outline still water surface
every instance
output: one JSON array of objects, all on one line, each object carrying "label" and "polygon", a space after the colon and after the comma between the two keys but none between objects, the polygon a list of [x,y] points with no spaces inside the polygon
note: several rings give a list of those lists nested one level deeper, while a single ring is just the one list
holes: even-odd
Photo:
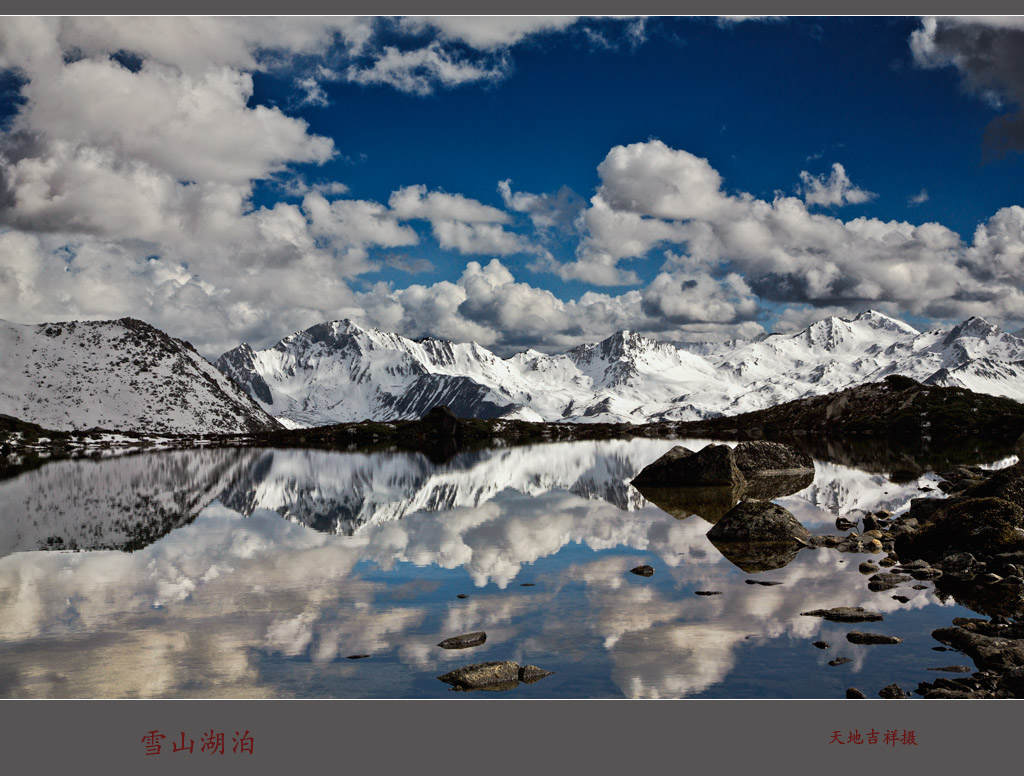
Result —
[{"label": "still water surface", "polygon": [[[666,513],[628,484],[632,477],[678,441],[637,439],[553,444],[466,452],[437,465],[420,454],[231,449],[156,452],[104,460],[55,462],[0,482],[0,697],[295,697],[386,698],[463,697],[435,677],[465,664],[506,659],[556,672],[497,695],[512,698],[841,698],[854,685],[871,697],[892,681],[909,690],[940,675],[927,668],[971,661],[959,654],[934,652],[930,632],[971,611],[937,597],[927,582],[875,594],[856,566],[870,556],[805,549],[784,567],[749,574],[729,561],[704,537],[712,522],[675,504]],[[777,500],[814,533],[835,533],[836,515],[883,509],[902,511],[913,497],[942,496],[931,473],[893,483],[888,476],[817,460],[813,483]],[[835,606],[862,606],[885,614],[881,623],[835,625],[799,612]],[[853,629],[903,637],[900,645],[854,646],[844,636]],[[482,629],[487,643],[470,649],[447,651],[436,646],[444,638]],[[657,569],[649,579],[628,573],[642,563]],[[842,655],[853,662],[831,667],[827,662]]]}]

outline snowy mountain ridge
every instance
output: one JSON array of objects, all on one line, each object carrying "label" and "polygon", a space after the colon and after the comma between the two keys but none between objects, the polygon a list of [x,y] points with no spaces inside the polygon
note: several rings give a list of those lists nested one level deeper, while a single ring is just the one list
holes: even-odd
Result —
[{"label": "snowy mountain ridge", "polygon": [[419,418],[437,404],[447,404],[458,416],[483,418],[508,417],[534,421],[615,422],[688,421],[761,409],[795,399],[830,393],[899,373],[927,384],[958,387],[1024,401],[1024,340],[975,316],[947,331],[921,331],[872,309],[849,320],[830,316],[794,334],[773,334],[722,343],[662,343],[629,331],[619,331],[601,342],[577,346],[561,354],[550,355],[531,350],[503,359],[475,343],[455,343],[438,339],[411,340],[396,334],[361,327],[349,320],[326,322],[288,336],[269,349],[255,350],[245,343],[221,356],[215,365],[246,390],[264,410],[289,425],[309,426],[369,419],[384,421]]},{"label": "snowy mountain ridge", "polygon": [[66,431],[96,428],[147,433],[241,433],[273,429],[280,425],[243,391],[187,344],[135,319],[126,318],[115,321],[51,323],[25,326],[0,320],[0,413],[38,424],[48,429]]}]

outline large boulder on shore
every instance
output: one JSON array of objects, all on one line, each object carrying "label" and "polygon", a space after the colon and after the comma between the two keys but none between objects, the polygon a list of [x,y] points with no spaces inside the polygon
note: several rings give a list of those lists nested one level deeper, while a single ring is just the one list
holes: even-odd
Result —
[{"label": "large boulder on shore", "polygon": [[971,498],[964,497],[952,501],[935,510],[918,530],[897,536],[895,550],[901,558],[918,558],[934,562],[943,560],[953,549],[984,557],[1024,549],[1024,509],[1012,502],[997,497]]},{"label": "large boulder on shore", "polygon": [[744,476],[773,473],[784,474],[795,474],[809,471],[813,474],[814,468],[813,458],[788,445],[774,442],[760,441],[739,442],[733,450],[736,464]]},{"label": "large boulder on shore", "polygon": [[991,497],[1003,499],[1024,508],[1024,461],[995,472],[981,482],[970,487],[961,494],[965,498],[986,498]]},{"label": "large boulder on shore", "polygon": [[745,483],[745,478],[737,466],[732,449],[726,445],[708,445],[696,453],[682,446],[676,446],[660,458],[643,469],[632,482],[633,486],[666,487],[709,486],[725,486]]}]

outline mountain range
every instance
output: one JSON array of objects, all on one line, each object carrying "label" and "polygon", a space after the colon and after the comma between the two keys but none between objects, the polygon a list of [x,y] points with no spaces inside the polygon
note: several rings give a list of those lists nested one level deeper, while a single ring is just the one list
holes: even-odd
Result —
[{"label": "mountain range", "polygon": [[868,311],[851,319],[825,318],[798,332],[718,343],[661,342],[627,331],[553,355],[530,349],[505,359],[477,344],[431,339],[412,340],[396,334],[362,327],[349,320],[325,322],[287,336],[272,347],[258,350],[245,343],[223,354],[213,366],[189,345],[135,319],[22,325],[0,321],[0,412],[54,430],[101,429],[164,434],[245,433],[366,420],[389,421],[420,418],[437,405],[448,405],[457,416],[583,423],[634,423],[701,420],[773,407],[792,400],[827,394],[899,374],[929,385],[959,387],[1024,402],[1024,339],[975,316],[948,330],[921,331],[877,311]]},{"label": "mountain range", "polygon": [[620,422],[688,421],[752,411],[901,374],[930,385],[959,387],[1024,402],[1024,340],[975,316],[948,330],[921,331],[877,311],[868,311],[849,320],[829,316],[794,334],[776,334],[722,343],[659,342],[628,331],[554,355],[528,350],[505,359],[474,343],[459,344],[437,339],[412,340],[392,333],[363,328],[348,320],[326,322],[287,336],[271,348],[255,350],[245,343],[219,357],[215,365],[245,390],[267,412],[291,427],[371,420],[386,421],[419,418],[437,404],[445,404],[461,417],[507,417],[533,421]]},{"label": "mountain range", "polygon": [[[14,552],[38,550],[138,550],[192,521],[214,501],[247,517],[263,509],[322,533],[350,535],[418,513],[472,512],[497,499],[516,500],[517,494],[538,497],[560,490],[589,501],[604,501],[627,513],[643,509],[651,502],[629,483],[641,469],[675,445],[674,440],[631,439],[560,443],[461,452],[448,462],[434,464],[421,454],[402,452],[367,453],[293,449],[245,449],[223,448],[171,450],[84,461],[56,461],[0,483],[0,558]],[[810,526],[851,510],[902,509],[920,492],[917,479],[897,485],[886,476],[819,461],[813,484],[784,502]],[[626,543],[598,521],[588,541],[592,545]],[[695,450],[703,443],[688,442]]]}]

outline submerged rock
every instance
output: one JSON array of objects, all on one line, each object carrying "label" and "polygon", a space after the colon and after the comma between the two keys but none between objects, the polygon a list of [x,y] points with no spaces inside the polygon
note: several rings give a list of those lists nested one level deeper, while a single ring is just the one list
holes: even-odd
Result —
[{"label": "submerged rock", "polygon": [[716,523],[738,502],[745,492],[745,485],[673,487],[653,487],[645,485],[634,485],[643,497],[668,514],[678,519],[685,519],[695,515],[711,523]]},{"label": "submerged rock", "polygon": [[842,531],[848,531],[857,528],[857,523],[841,516],[836,519],[835,524],[837,530]]},{"label": "submerged rock", "polygon": [[527,665],[519,667],[519,681],[529,684],[531,684],[545,677],[553,674],[554,672],[545,670],[533,665]]},{"label": "submerged rock", "polygon": [[804,612],[800,616],[817,616],[832,622],[858,622],[879,621],[883,620],[883,615],[877,612],[868,611],[861,607],[834,607],[830,609],[821,609]]},{"label": "submerged rock", "polygon": [[757,573],[783,568],[794,560],[802,546],[794,542],[789,544],[746,542],[726,542],[712,543],[727,560],[746,573]]},{"label": "submerged rock", "polygon": [[852,662],[852,659],[847,657],[838,657],[834,659],[827,662],[829,666],[836,666],[841,665]]},{"label": "submerged rock", "polygon": [[771,500],[784,497],[800,491],[810,486],[814,480],[814,469],[795,473],[777,473],[771,472],[765,473],[743,474],[748,479],[742,492],[744,497],[760,500]]},{"label": "submerged rock", "polygon": [[655,571],[652,566],[646,565],[642,565],[634,568],[630,569],[630,573],[640,576],[649,577],[653,575]]},{"label": "submerged rock", "polygon": [[899,644],[903,642],[902,638],[886,635],[854,631],[848,633],[846,638],[851,643],[863,645],[890,644]]},{"label": "submerged rock", "polygon": [[892,572],[886,573],[878,573],[869,578],[868,589],[874,592],[880,592],[892,589],[897,587],[901,584],[912,581],[912,577]]}]

